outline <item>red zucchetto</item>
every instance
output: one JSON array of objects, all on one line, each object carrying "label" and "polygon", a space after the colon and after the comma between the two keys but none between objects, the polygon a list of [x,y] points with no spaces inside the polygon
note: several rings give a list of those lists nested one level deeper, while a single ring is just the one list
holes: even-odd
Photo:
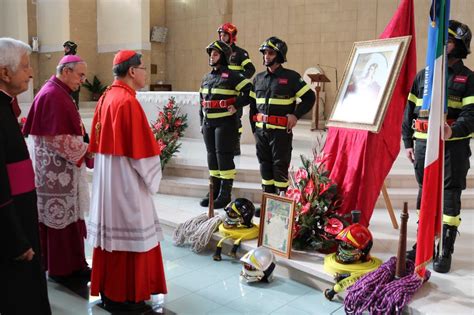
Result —
[{"label": "red zucchetto", "polygon": [[131,50],[120,50],[115,56],[113,60],[113,66],[117,65],[124,62],[128,60],[137,54],[135,51]]}]

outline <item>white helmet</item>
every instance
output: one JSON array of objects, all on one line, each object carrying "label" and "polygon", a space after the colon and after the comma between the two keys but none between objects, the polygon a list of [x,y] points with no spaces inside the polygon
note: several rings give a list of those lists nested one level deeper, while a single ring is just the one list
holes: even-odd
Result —
[{"label": "white helmet", "polygon": [[271,282],[273,279],[273,273],[275,266],[275,258],[273,253],[269,249],[262,247],[258,247],[258,248],[251,250],[244,255],[240,260],[243,264],[242,270],[240,274],[241,280],[245,280],[247,282],[256,282],[260,281],[265,282]]}]

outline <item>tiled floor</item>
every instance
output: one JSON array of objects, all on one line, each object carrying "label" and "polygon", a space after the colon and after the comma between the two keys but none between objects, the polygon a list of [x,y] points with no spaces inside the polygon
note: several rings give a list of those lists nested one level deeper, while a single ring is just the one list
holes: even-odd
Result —
[{"label": "tiled floor", "polygon": [[[206,252],[202,254],[194,254],[187,248],[177,247],[172,244],[168,235],[162,245],[168,289],[169,293],[164,296],[164,302],[163,306],[168,310],[178,314],[290,314],[294,315],[303,314],[343,314],[342,304],[338,302],[328,302],[320,292],[310,287],[277,275],[272,283],[268,284],[261,283],[252,285],[240,282],[239,277],[241,265],[238,261],[223,255],[223,261],[217,262],[213,261],[211,252]],[[88,301],[75,294],[59,284],[48,282],[50,301],[55,315],[97,314],[109,314],[97,306],[98,300],[93,296]],[[91,253],[90,247],[87,251],[89,260]],[[163,297],[156,297],[162,301]]]}]

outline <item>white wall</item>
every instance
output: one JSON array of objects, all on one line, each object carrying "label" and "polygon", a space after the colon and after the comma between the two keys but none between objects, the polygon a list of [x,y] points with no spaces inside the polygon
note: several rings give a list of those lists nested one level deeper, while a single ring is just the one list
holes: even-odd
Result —
[{"label": "white wall", "polygon": [[29,43],[28,35],[27,8],[27,0],[0,0],[0,37],[10,37],[24,41],[25,43]]},{"label": "white wall", "polygon": [[149,0],[97,0],[97,18],[98,48],[99,52],[114,52],[121,49],[144,50],[150,50],[151,46],[149,40],[149,34],[150,30],[149,21],[149,11],[150,5]]},{"label": "white wall", "polygon": [[39,43],[39,48],[41,53],[63,51],[63,43],[70,39],[69,6],[69,0],[36,0],[37,10],[37,24]]}]

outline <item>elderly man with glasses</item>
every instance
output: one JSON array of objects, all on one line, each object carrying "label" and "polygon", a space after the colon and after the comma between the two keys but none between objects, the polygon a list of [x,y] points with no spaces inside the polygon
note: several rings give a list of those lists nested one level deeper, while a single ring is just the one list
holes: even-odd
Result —
[{"label": "elderly man with glasses", "polygon": [[56,75],[52,76],[44,85],[36,96],[31,108],[23,131],[25,135],[29,135],[30,152],[33,158],[35,171],[35,183],[37,188],[40,229],[40,238],[43,251],[44,266],[48,271],[49,278],[59,282],[67,281],[71,278],[80,278],[85,281],[90,279],[90,269],[85,259],[84,248],[84,239],[86,235],[86,228],[84,220],[84,213],[89,207],[89,192],[86,177],[85,164],[90,161],[87,151],[89,145],[84,142],[84,127],[80,116],[71,96],[71,92],[77,90],[84,81],[87,68],[86,64],[79,56],[69,55],[63,57],[57,67]]}]

